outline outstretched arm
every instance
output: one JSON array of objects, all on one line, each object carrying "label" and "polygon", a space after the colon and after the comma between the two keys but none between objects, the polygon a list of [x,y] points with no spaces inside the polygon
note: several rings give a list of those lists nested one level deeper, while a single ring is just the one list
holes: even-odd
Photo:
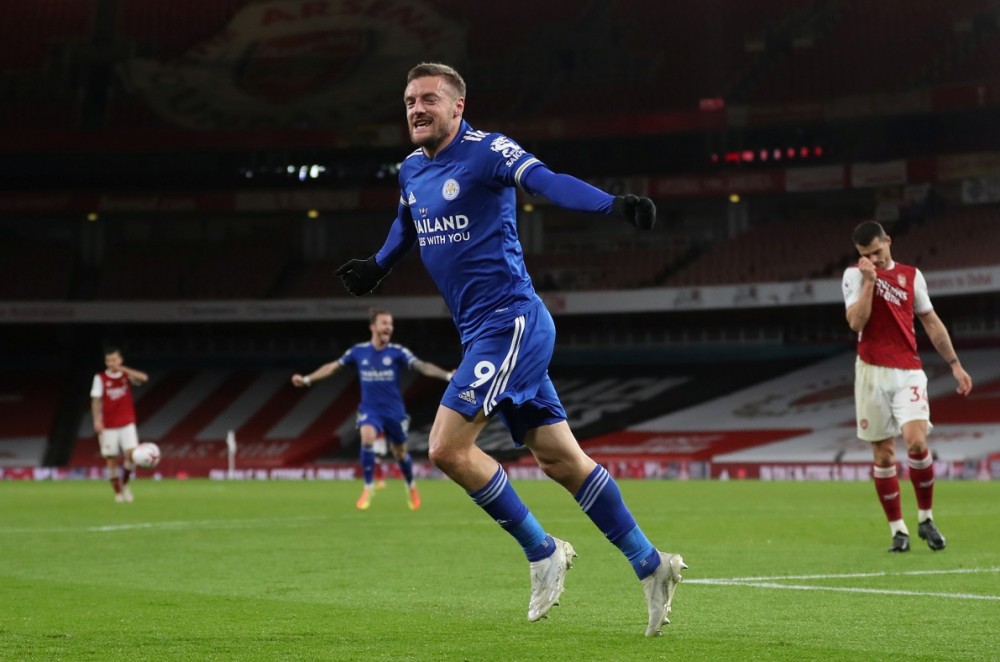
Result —
[{"label": "outstretched arm", "polygon": [[450,381],[454,374],[454,371],[446,371],[433,363],[417,359],[410,365],[413,369],[428,377],[440,379],[446,381]]},{"label": "outstretched arm", "polygon": [[931,310],[918,316],[930,340],[941,357],[950,365],[953,375],[958,385],[956,391],[961,395],[966,395],[972,391],[972,381],[970,375],[964,370],[954,349],[947,329],[936,313]]},{"label": "outstretched arm", "polygon": [[339,359],[323,365],[307,375],[294,374],[291,379],[294,386],[299,387],[308,387],[315,381],[319,381],[328,378],[338,371],[342,367]]},{"label": "outstretched arm", "polygon": [[409,206],[405,204],[401,200],[398,209],[397,217],[391,227],[382,248],[375,255],[376,263],[388,271],[392,269],[413,247],[417,240],[417,236]]},{"label": "outstretched arm", "polygon": [[397,217],[391,227],[383,247],[375,254],[364,260],[356,259],[351,260],[339,267],[336,273],[347,290],[355,296],[363,296],[371,293],[384,277],[388,275],[393,267],[416,244],[416,234],[409,208],[401,198]]},{"label": "outstretched arm", "polygon": [[543,165],[536,165],[527,172],[522,183],[524,189],[531,193],[543,196],[559,206],[580,211],[589,211],[617,216],[643,230],[651,230],[655,223],[655,206],[649,198],[632,195],[613,196],[571,175],[554,173]]}]

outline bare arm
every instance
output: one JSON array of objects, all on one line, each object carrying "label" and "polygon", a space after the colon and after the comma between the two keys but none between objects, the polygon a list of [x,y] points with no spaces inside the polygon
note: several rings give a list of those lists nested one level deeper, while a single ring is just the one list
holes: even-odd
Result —
[{"label": "bare arm", "polygon": [[140,385],[145,384],[149,379],[148,374],[142,371],[130,368],[123,365],[119,368],[123,373],[127,375],[129,379],[133,384]]},{"label": "bare arm", "polygon": [[306,375],[294,374],[291,379],[294,386],[299,387],[306,387],[311,386],[312,382],[326,379],[338,371],[342,367],[338,359],[322,365],[312,372]]},{"label": "bare arm", "polygon": [[918,316],[928,336],[939,355],[951,366],[953,376],[958,384],[956,391],[962,395],[967,395],[972,390],[972,381],[970,375],[964,370],[954,349],[947,329],[934,310],[918,315]]},{"label": "bare arm", "polygon": [[864,329],[870,317],[876,277],[876,272],[873,263],[863,256],[859,261],[858,267],[862,275],[862,284],[858,299],[851,306],[847,308],[846,315],[848,323],[852,331],[859,333]]},{"label": "bare arm", "polygon": [[95,432],[99,434],[103,432],[104,428],[102,412],[102,399],[99,397],[91,397],[91,409],[94,428]]},{"label": "bare arm", "polygon": [[432,363],[417,359],[412,365],[413,369],[428,377],[440,379],[446,381],[450,381],[454,374],[454,371],[446,371]]}]

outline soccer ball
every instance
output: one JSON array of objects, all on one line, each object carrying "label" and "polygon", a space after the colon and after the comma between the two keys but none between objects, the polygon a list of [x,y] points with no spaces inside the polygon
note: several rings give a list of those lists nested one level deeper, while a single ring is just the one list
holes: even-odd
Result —
[{"label": "soccer ball", "polygon": [[151,469],[157,466],[161,459],[161,452],[157,444],[150,442],[142,442],[134,450],[132,454],[132,462],[139,467],[146,469]]}]

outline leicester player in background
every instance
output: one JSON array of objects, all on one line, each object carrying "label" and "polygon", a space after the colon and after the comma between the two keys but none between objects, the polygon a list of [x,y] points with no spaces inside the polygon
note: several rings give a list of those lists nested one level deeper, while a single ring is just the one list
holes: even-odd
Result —
[{"label": "leicester player in background", "polygon": [[877,221],[866,221],[854,228],[853,239],[860,258],[856,266],[849,267],[844,273],[843,284],[847,320],[851,329],[858,333],[855,393],[858,438],[871,443],[874,459],[874,484],[893,536],[889,552],[906,552],[910,550],[909,532],[903,519],[895,453],[895,438],[901,433],[907,450],[909,471],[918,506],[918,534],[935,551],[944,549],[947,542],[932,519],[934,464],[927,442],[930,421],[927,381],[917,349],[913,317],[918,317],[935,349],[950,366],[959,394],[968,395],[972,388],[972,379],[961,365],[946,328],[932,306],[923,274],[916,268],[893,261],[890,250],[891,239]]},{"label": "leicester player in background", "polygon": [[[90,393],[93,424],[100,445],[101,453],[106,462],[108,476],[115,494],[115,502],[133,502],[133,497],[129,483],[135,467],[131,460],[131,453],[139,445],[132,387],[146,383],[149,379],[147,373],[124,366],[122,352],[116,347],[107,347],[104,353],[105,370],[94,375]],[[124,458],[119,465],[119,456]]]},{"label": "leicester player in background", "polygon": [[659,635],[667,617],[684,562],[680,555],[659,552],[643,533],[626,506],[614,479],[582,451],[567,423],[566,414],[547,372],[556,338],[553,319],[535,291],[526,269],[516,229],[516,188],[545,197],[562,207],[608,215],[649,231],[656,220],[652,200],[632,195],[615,197],[566,174],[555,174],[508,136],[475,130],[463,119],[466,85],[459,73],[445,64],[423,63],[410,70],[403,98],[411,140],[418,148],[403,161],[399,176],[401,191],[397,217],[382,248],[366,260],[351,260],[336,271],[346,288],[355,296],[368,295],[410,249],[419,245],[422,260],[447,303],[463,342],[463,359],[441,401],[430,436],[430,459],[521,545],[530,565],[531,588],[528,621],[544,618],[563,592],[565,574],[576,554],[570,543],[550,536],[518,496],[501,465],[477,447],[476,440],[491,416],[499,415],[517,444],[527,446],[544,472],[570,492],[598,528],[627,558],[644,588],[648,614],[646,636]]},{"label": "leicester player in background", "polygon": [[412,510],[418,509],[422,503],[414,480],[412,459],[406,445],[409,423],[400,388],[401,373],[405,369],[413,369],[428,377],[449,381],[452,374],[429,362],[420,360],[406,347],[390,342],[394,328],[392,316],[387,310],[372,308],[369,312],[371,339],[350,348],[338,359],[323,365],[307,375],[296,374],[290,379],[295,387],[309,387],[313,382],[328,378],[345,366],[354,366],[358,372],[361,388],[361,401],[358,407],[357,422],[361,437],[360,461],[363,473],[364,487],[356,505],[361,510],[367,510],[375,493],[376,440],[386,438],[406,483],[408,507]]}]

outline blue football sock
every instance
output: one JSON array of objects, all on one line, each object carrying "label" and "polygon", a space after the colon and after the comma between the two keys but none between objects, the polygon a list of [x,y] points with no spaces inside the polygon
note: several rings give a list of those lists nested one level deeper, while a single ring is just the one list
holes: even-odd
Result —
[{"label": "blue football sock", "polygon": [[360,460],[363,473],[364,485],[371,488],[374,484],[374,472],[376,460],[376,455],[373,448],[369,446],[361,445]]},{"label": "blue football sock", "polygon": [[498,466],[498,470],[485,487],[468,495],[504,529],[514,537],[522,547],[528,560],[535,561],[549,557],[555,550],[554,540],[548,535],[518,496],[509,482],[502,466]]},{"label": "blue football sock", "polygon": [[615,481],[602,466],[598,465],[586,480],[575,497],[582,509],[611,542],[622,551],[640,579],[652,574],[660,564],[659,554],[636,523],[634,518],[624,503],[621,493]]},{"label": "blue football sock", "polygon": [[413,467],[411,454],[407,453],[403,458],[397,460],[397,463],[408,487],[413,485]]}]

